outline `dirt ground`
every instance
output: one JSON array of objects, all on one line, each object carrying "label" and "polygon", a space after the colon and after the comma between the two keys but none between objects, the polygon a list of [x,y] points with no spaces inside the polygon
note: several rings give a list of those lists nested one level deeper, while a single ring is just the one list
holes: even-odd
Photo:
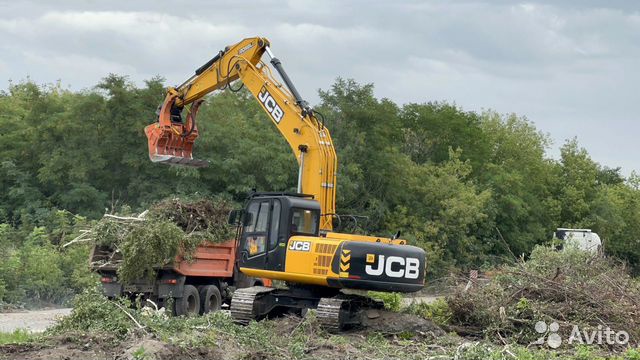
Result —
[{"label": "dirt ground", "polygon": [[119,360],[143,358],[160,360],[179,359],[219,359],[224,360],[229,359],[220,348],[186,348],[164,343],[158,340],[147,338],[131,340],[119,343],[105,334],[99,338],[86,336],[79,334],[73,334],[68,336],[49,339],[45,343],[37,344],[8,345],[0,346],[0,359],[5,360],[73,360],[77,359],[106,360]]},{"label": "dirt ground", "polygon": [[[8,345],[0,346],[0,360],[61,360],[76,359],[119,360],[144,358],[161,360],[168,359],[217,359],[221,360],[242,359],[273,359],[278,354],[269,354],[253,351],[248,351],[234,341],[224,341],[216,346],[201,347],[181,346],[160,341],[151,335],[131,338],[123,342],[108,334],[90,336],[85,334],[72,333],[67,335],[47,338],[41,342],[16,345]],[[422,338],[432,338],[444,335],[444,331],[429,321],[418,317],[406,314],[389,312],[381,310],[369,316],[366,328],[349,330],[341,334],[346,344],[341,347],[324,344],[313,347],[308,354],[311,358],[334,359],[345,359],[345,345],[350,359],[361,358],[361,354],[352,346],[365,341],[367,333],[381,331],[391,336],[409,331]],[[288,316],[276,319],[278,323],[277,328],[284,334],[290,334],[300,322],[299,318]]]}]

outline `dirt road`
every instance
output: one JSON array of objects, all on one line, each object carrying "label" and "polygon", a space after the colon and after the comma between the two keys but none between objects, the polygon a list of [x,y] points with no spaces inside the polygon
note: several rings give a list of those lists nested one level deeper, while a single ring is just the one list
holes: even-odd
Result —
[{"label": "dirt road", "polygon": [[443,296],[430,295],[422,295],[424,296],[408,297],[403,298],[403,304],[404,306],[408,306],[412,304],[413,303],[425,303],[429,304],[434,302],[441,298],[443,298]]},{"label": "dirt road", "polygon": [[61,309],[57,309],[4,313],[0,313],[0,332],[11,332],[17,329],[26,329],[32,332],[42,332],[54,323],[56,318],[67,315],[71,312],[71,308],[63,308]]}]

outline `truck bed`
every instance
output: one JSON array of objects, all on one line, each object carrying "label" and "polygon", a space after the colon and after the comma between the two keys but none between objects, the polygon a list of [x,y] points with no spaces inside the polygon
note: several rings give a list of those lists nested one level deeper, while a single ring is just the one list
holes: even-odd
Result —
[{"label": "truck bed", "polygon": [[[204,243],[197,248],[192,256],[188,259],[180,255],[176,256],[175,260],[169,264],[163,265],[158,265],[157,269],[171,269],[180,274],[186,276],[209,277],[232,277],[235,258],[235,240],[230,240],[223,243]],[[90,253],[90,266],[93,271],[116,271],[122,262],[122,254],[111,247],[95,245]]]}]

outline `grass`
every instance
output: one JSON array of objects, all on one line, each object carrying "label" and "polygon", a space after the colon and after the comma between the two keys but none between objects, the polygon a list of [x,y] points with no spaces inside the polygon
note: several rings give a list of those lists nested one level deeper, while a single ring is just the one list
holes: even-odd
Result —
[{"label": "grass", "polygon": [[0,345],[11,344],[15,344],[26,343],[32,341],[36,336],[32,334],[26,330],[22,329],[18,329],[11,332],[0,332]]}]

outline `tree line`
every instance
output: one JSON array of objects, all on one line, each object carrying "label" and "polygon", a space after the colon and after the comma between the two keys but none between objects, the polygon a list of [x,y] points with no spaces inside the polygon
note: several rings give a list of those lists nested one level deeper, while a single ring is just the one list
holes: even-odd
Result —
[{"label": "tree line", "polygon": [[[429,277],[438,277],[455,268],[487,267],[531,251],[534,245],[548,242],[556,227],[593,228],[604,240],[606,253],[628,262],[632,269],[639,272],[640,180],[635,174],[624,178],[619,169],[601,166],[572,138],[562,145],[560,159],[549,158],[550,138],[524,117],[492,111],[473,112],[445,102],[399,104],[374,97],[373,85],[338,78],[329,89],[320,91],[320,102],[315,108],[324,114],[338,153],[338,213],[363,215],[357,223],[344,225],[351,230],[388,236],[400,230],[403,237],[427,250]],[[0,301],[29,298],[60,299],[67,293],[47,288],[52,283],[67,283],[67,292],[83,288],[90,279],[85,272],[87,247],[60,246],[107,211],[140,211],[152,203],[172,195],[224,194],[239,202],[253,189],[268,191],[295,191],[297,164],[286,143],[248,92],[223,92],[210,97],[201,108],[197,122],[201,135],[195,146],[195,157],[210,160],[208,169],[188,169],[156,165],[149,161],[143,127],[156,119],[155,111],[165,94],[163,79],[153,78],[137,87],[123,76],[109,75],[91,90],[69,91],[58,85],[40,86],[32,82],[13,83],[0,96],[0,254]]]}]

